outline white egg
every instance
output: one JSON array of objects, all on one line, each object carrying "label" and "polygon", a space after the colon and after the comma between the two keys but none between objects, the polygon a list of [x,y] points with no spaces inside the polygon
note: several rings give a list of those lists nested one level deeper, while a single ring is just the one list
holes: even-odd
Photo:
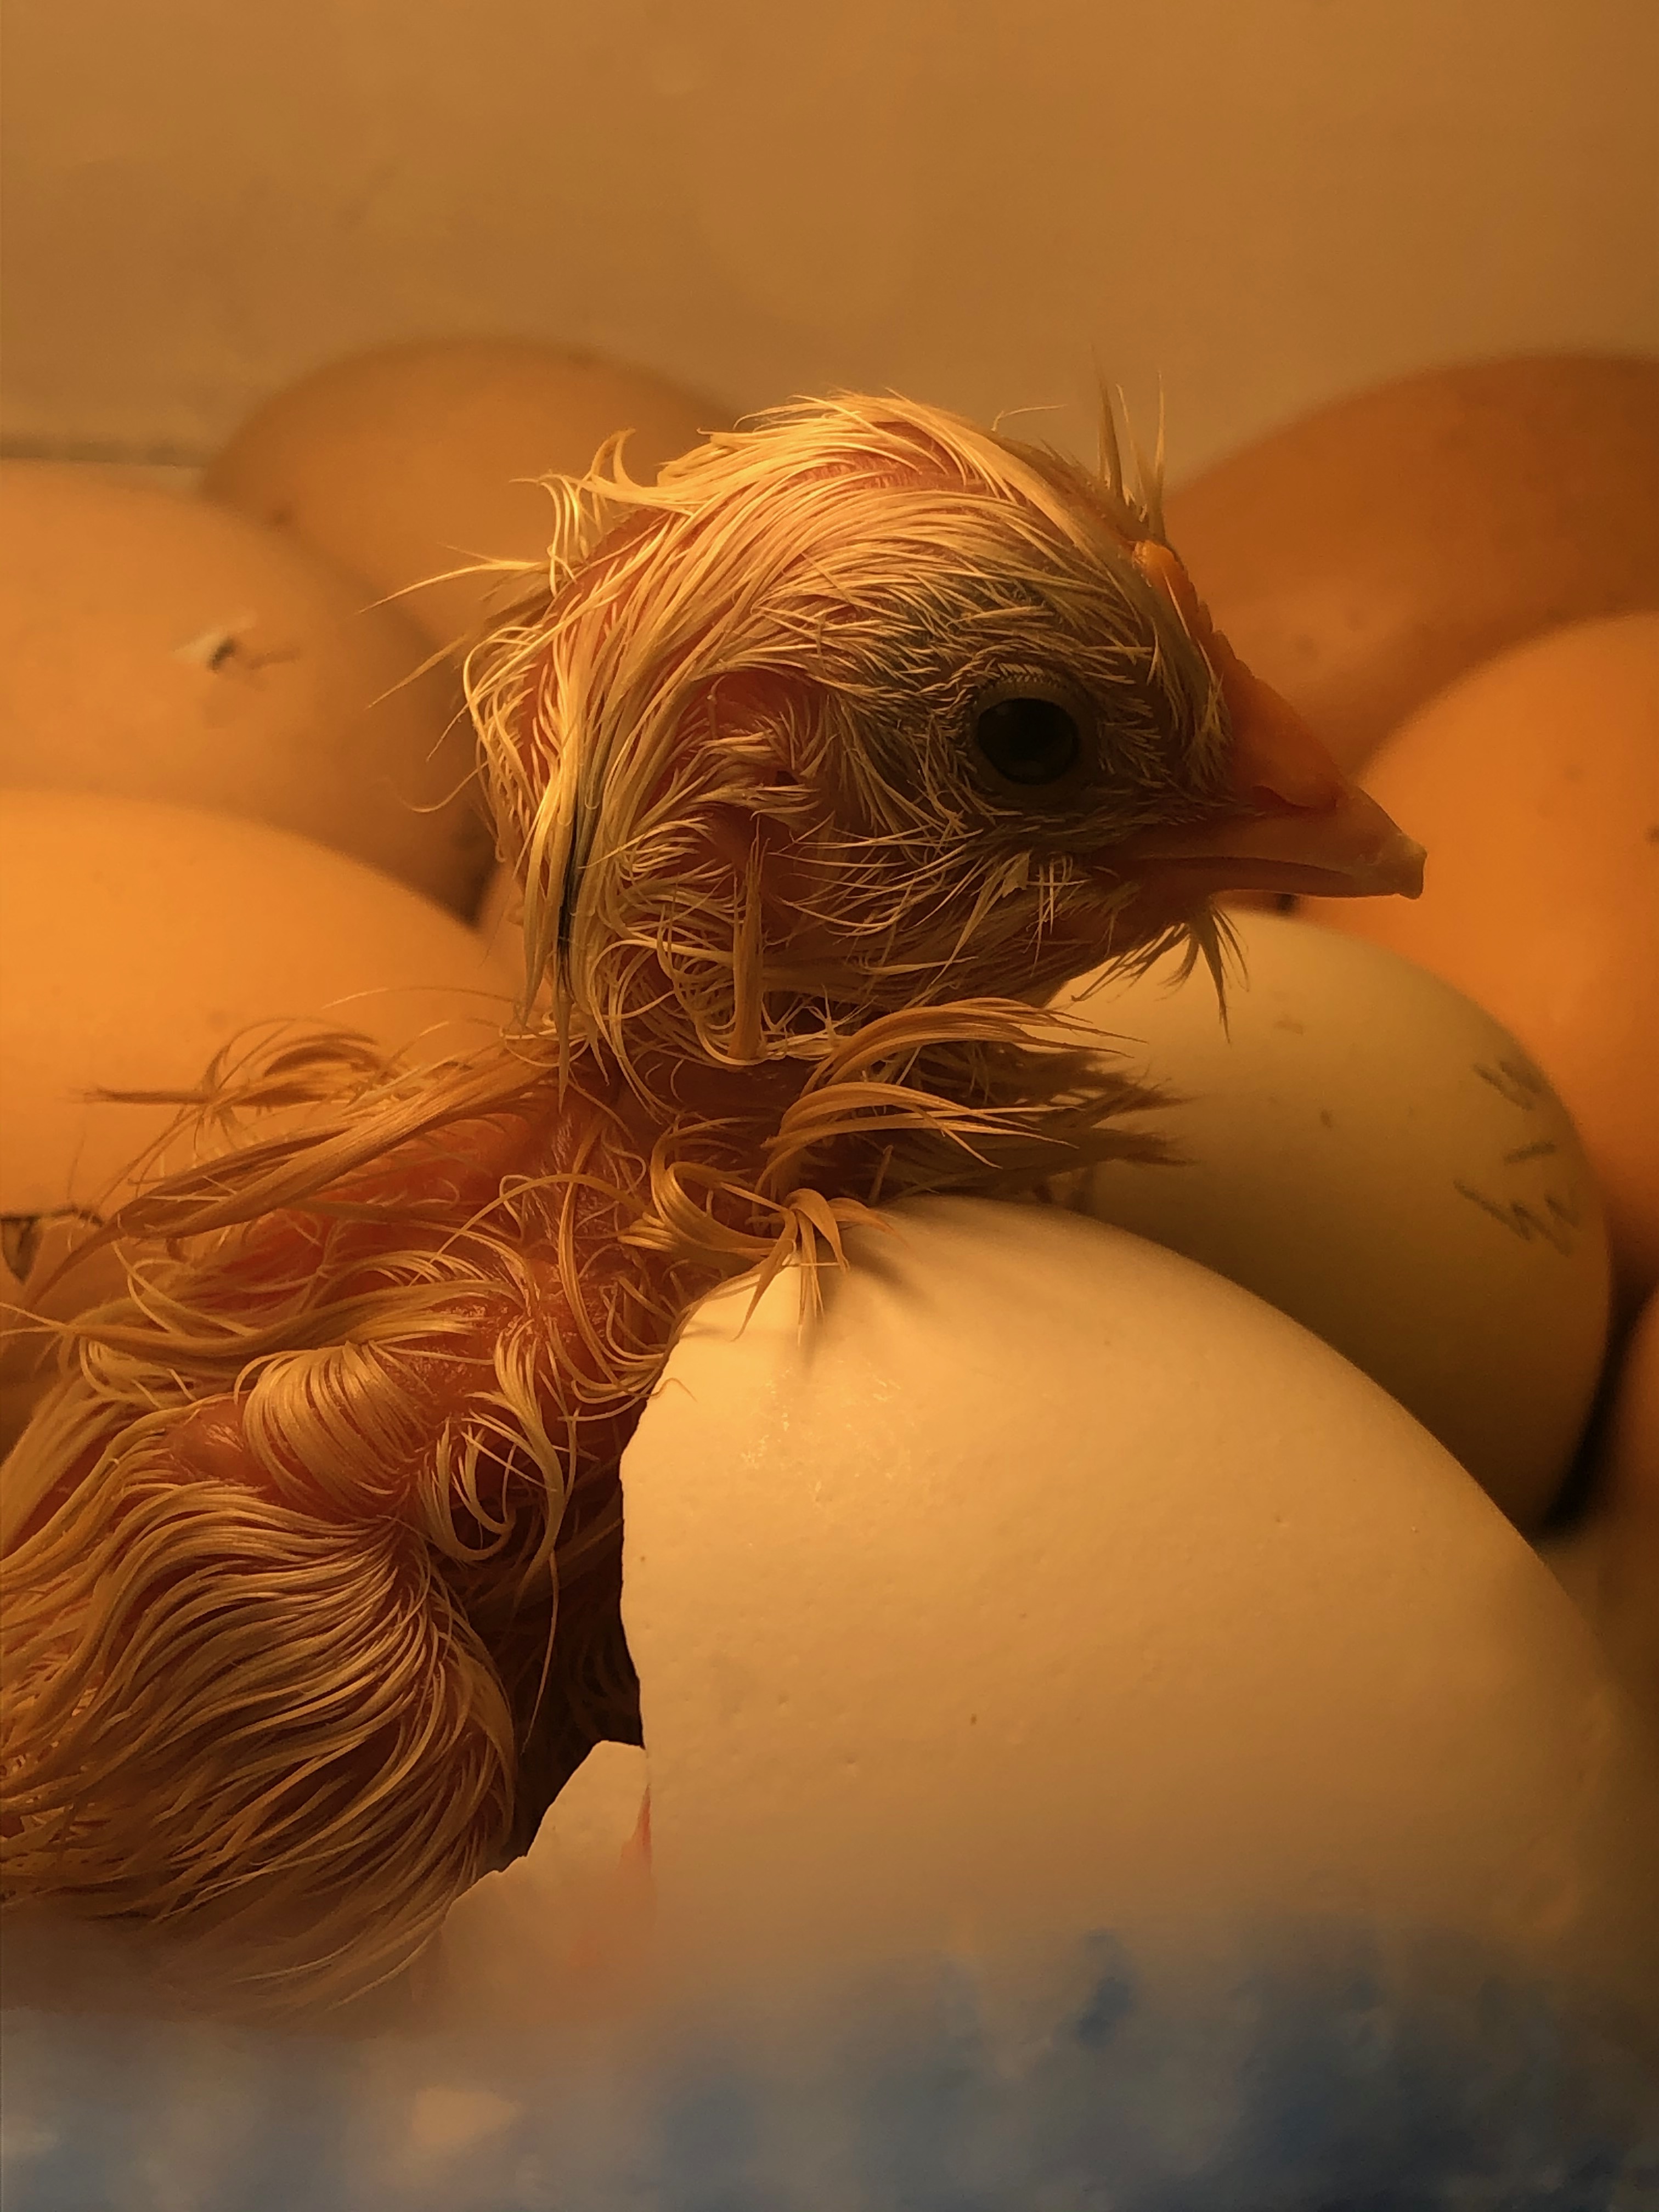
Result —
[{"label": "white egg", "polygon": [[486,1875],[453,1905],[444,1923],[424,2000],[446,2023],[509,2021],[517,2027],[556,2021],[588,2021],[623,1994],[635,1954],[648,1942],[649,1870],[642,1838],[647,1788],[647,1755],[636,1747],[603,1742],[595,1746],[550,1808],[527,1854],[501,1870]]},{"label": "white egg", "polygon": [[1395,953],[1270,914],[1235,914],[1246,981],[1230,988],[1225,1030],[1203,969],[1175,988],[1176,962],[1069,1003],[1136,1072],[1167,1085],[1184,1100],[1157,1120],[1188,1164],[1171,1168],[1112,1162],[1080,1179],[1066,1195],[1091,1215],[1160,1242],[1254,1291],[1350,1358],[1416,1415],[1521,1526],[1534,1526],[1555,1495],[1588,1417],[1607,1335],[1610,1266],[1601,1206],[1583,1148],[1563,1103],[1513,1037],[1477,1005]]},{"label": "white egg", "polygon": [[1137,1954],[1175,1961],[1274,1927],[1366,1931],[1382,1948],[1444,1941],[1553,1986],[1580,1980],[1652,2008],[1659,1980],[1659,1763],[1580,1618],[1528,1547],[1436,1442],[1376,1386],[1291,1322],[1218,1276],[1137,1237],[1045,1209],[937,1200],[894,1209],[890,1236],[859,1231],[819,1321],[802,1322],[794,1279],[719,1293],[693,1316],[625,1458],[624,1622],[641,1678],[659,1941],[693,1986],[805,1992],[927,1954],[987,1964],[1104,1929]]}]

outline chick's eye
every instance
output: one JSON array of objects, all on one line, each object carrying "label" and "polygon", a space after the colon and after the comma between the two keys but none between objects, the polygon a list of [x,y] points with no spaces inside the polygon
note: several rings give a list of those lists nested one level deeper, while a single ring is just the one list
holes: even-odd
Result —
[{"label": "chick's eye", "polygon": [[1078,761],[1083,741],[1077,720],[1065,706],[1042,696],[1013,696],[981,709],[974,724],[974,743],[990,765],[1009,783],[1034,787],[1051,784],[1066,777]]}]

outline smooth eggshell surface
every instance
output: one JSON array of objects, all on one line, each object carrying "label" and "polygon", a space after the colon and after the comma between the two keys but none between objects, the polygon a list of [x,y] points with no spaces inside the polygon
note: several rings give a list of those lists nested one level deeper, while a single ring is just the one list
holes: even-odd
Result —
[{"label": "smooth eggshell surface", "polygon": [[138,1151],[173,1120],[174,1108],[88,1102],[81,1095],[95,1086],[152,1090],[196,1085],[211,1057],[248,1025],[291,1019],[364,1030],[391,1048],[416,1043],[432,1054],[477,1044],[501,1019],[506,1000],[475,934],[440,907],[380,874],[301,836],[206,811],[77,793],[0,791],[0,1066],[4,1076],[3,1150],[0,1152],[0,1213],[27,1217],[72,1204],[94,1206]]},{"label": "smooth eggshell surface", "polygon": [[210,807],[307,836],[385,872],[459,912],[471,914],[491,859],[491,841],[473,800],[474,739],[453,679],[421,668],[429,649],[418,631],[393,608],[371,606],[366,587],[287,538],[210,502],[76,467],[13,461],[0,470],[0,783],[79,790]]},{"label": "smooth eggshell surface", "polygon": [[1292,702],[1346,769],[1360,766],[1403,716],[1468,668],[1523,639],[1565,622],[1659,604],[1659,363],[1635,358],[1547,356],[1425,370],[1337,402],[1290,424],[1169,495],[1167,528],[1215,618],[1249,667]]},{"label": "smooth eggshell surface", "polygon": [[751,1316],[746,1285],[717,1294],[693,1315],[625,1459],[624,1622],[641,1679],[659,1938],[696,1986],[806,1987],[917,1953],[980,1959],[1091,1929],[1189,1946],[1299,1917],[1393,1935],[1441,1929],[1535,1972],[1632,1992],[1651,2016],[1659,1976],[1659,1765],[1583,1622],[1538,1559],[1445,1452],[1376,1386],[1284,1316],[1217,1275],[1130,1235],[1046,1209],[938,1200],[894,1208],[890,1237],[860,1230],[819,1322],[802,1321],[796,1279],[777,1279]]},{"label": "smooth eggshell surface", "polygon": [[447,649],[476,629],[492,578],[446,574],[481,556],[537,561],[544,556],[554,510],[535,479],[551,472],[583,473],[611,433],[632,429],[624,456],[630,475],[649,483],[661,462],[688,450],[730,419],[726,410],[649,373],[523,340],[471,338],[400,344],[336,361],[273,396],[244,422],[205,471],[203,489],[213,497],[295,535],[385,592],[406,593],[401,603],[434,644]]},{"label": "smooth eggshell surface", "polygon": [[1367,768],[1364,787],[1429,848],[1420,900],[1304,901],[1302,911],[1328,928],[1401,952],[1467,994],[1511,1031],[1542,1070],[1571,1112],[1602,1191],[1618,1289],[1627,1312],[1659,1279],[1659,611],[1571,627],[1528,644],[1470,674],[1404,724]]},{"label": "smooth eggshell surface", "polygon": [[1154,1123],[1189,1164],[1169,1168],[1112,1161],[1072,1182],[1067,1196],[1085,1212],[1167,1245],[1255,1291],[1339,1350],[1400,1400],[1522,1527],[1540,1520],[1564,1478],[1593,1400],[1606,1341],[1610,1285],[1606,1233],[1595,1182],[1565,1109],[1513,1037],[1472,1001],[1401,957],[1291,918],[1235,915],[1245,975],[1228,987],[1226,1029],[1203,970],[1175,987],[1175,958],[1132,984],[1109,982],[1071,1006],[1133,1070],[1181,1096]]}]

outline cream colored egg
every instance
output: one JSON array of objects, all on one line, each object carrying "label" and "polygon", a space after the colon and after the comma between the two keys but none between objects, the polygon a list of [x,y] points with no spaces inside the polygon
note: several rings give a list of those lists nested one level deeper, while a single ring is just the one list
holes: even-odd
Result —
[{"label": "cream colored egg", "polygon": [[769,1990],[781,2004],[917,1957],[994,1974],[999,1960],[1073,1958],[1082,1934],[1115,1943],[1153,1979],[1243,1940],[1365,1939],[1382,1960],[1469,1955],[1525,1984],[1587,1985],[1641,2005],[1652,2030],[1659,1979],[1659,1764],[1582,1620],[1528,1546],[1435,1442],[1375,1384],[1269,1306],[1174,1253],[1095,1223],[1037,1208],[935,1200],[893,1209],[890,1237],[860,1230],[820,1321],[802,1322],[795,1280],[778,1279],[751,1314],[746,1285],[717,1294],[692,1317],[625,1459],[624,1622],[641,1680],[659,1941],[693,1988]]},{"label": "cream colored egg", "polygon": [[1523,1527],[1546,1511],[1569,1466],[1596,1387],[1607,1328],[1610,1264],[1596,1185],[1563,1104],[1513,1037],[1471,1000],[1401,957],[1274,915],[1235,915],[1245,975],[1229,988],[1226,1030],[1202,969],[1177,988],[1172,959],[1136,983],[1109,985],[1071,1007],[1141,1072],[1183,1099],[1156,1121],[1188,1163],[1172,1167],[1111,1162],[1067,1185],[1066,1197],[1085,1212],[1170,1246],[1250,1289],[1331,1344],[1401,1401]]},{"label": "cream colored egg", "polygon": [[271,397],[245,422],[205,471],[203,488],[213,497],[290,533],[402,601],[434,643],[447,649],[476,629],[491,578],[447,573],[483,556],[541,560],[550,534],[551,504],[534,480],[551,472],[582,473],[612,433],[631,430],[625,457],[630,474],[649,483],[661,462],[689,449],[729,420],[727,410],[648,372],[523,339],[463,338],[399,344],[335,361]]},{"label": "cream colored egg", "polygon": [[15,461],[0,469],[0,783],[81,790],[210,807],[305,835],[377,867],[460,913],[471,913],[492,852],[471,787],[475,744],[453,678],[421,669],[429,647],[397,610],[370,605],[365,587],[289,539],[209,502],[66,466]]}]

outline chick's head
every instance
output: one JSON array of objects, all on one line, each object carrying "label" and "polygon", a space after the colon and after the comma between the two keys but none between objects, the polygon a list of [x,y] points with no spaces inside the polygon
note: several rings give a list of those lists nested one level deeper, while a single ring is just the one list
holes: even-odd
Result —
[{"label": "chick's head", "polygon": [[632,484],[611,447],[584,480],[551,479],[558,514],[547,574],[470,662],[469,683],[503,850],[524,880],[527,993],[551,980],[556,1021],[630,1063],[645,1047],[728,1066],[802,1055],[876,1016],[992,994],[1036,998],[1107,958],[1147,959],[1183,934],[1214,951],[1204,855],[1242,812],[1232,708],[1243,674],[1218,645],[1146,501],[1131,497],[1115,468],[1102,475],[912,402],[854,396],[779,409],[671,464],[653,488]]}]

